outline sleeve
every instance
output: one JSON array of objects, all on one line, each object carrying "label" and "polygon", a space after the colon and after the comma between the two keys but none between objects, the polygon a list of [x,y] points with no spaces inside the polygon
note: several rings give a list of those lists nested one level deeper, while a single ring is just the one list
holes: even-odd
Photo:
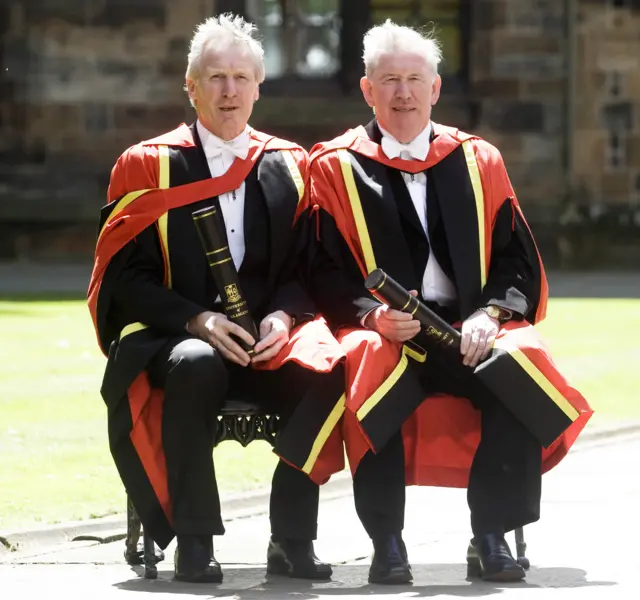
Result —
[{"label": "sleeve", "polygon": [[[113,280],[112,291],[112,303],[122,320],[128,322],[141,322],[151,327],[170,333],[183,333],[188,320],[205,309],[164,286],[165,267],[156,226],[152,225],[125,246],[120,252],[124,260],[119,261],[122,266]],[[158,155],[157,148],[150,146],[135,146],[124,153],[117,162],[112,172],[107,199],[112,202],[133,191],[157,186]]]},{"label": "sleeve", "polygon": [[483,186],[485,194],[485,205],[494,216],[492,224],[490,264],[487,277],[487,281],[482,293],[480,306],[494,305],[512,311],[514,320],[521,320],[527,316],[536,303],[538,263],[537,252],[531,252],[531,247],[536,247],[520,209],[501,154],[496,148],[485,142],[477,148],[476,154],[480,171],[483,176]]},{"label": "sleeve", "polygon": [[163,282],[165,268],[156,228],[156,226],[150,226],[128,244],[132,246],[125,264],[114,283],[113,296],[114,305],[128,322],[141,322],[160,331],[177,334],[184,333],[187,322],[194,316],[207,310],[182,296],[175,291],[166,287]]},{"label": "sleeve", "polygon": [[364,285],[364,278],[356,260],[338,225],[340,218],[339,210],[341,206],[340,198],[332,179],[337,176],[323,160],[313,161],[310,177],[310,206],[313,216],[312,234],[310,242],[309,285],[311,295],[318,307],[319,312],[323,314],[334,329],[340,326],[362,327],[362,321],[370,311],[381,305],[372,297]]},{"label": "sleeve", "polygon": [[275,290],[267,309],[267,314],[281,310],[292,316],[296,324],[313,319],[316,311],[315,305],[310,296],[305,286],[304,267],[308,250],[310,224],[308,214],[305,208],[307,204],[308,190],[309,156],[305,150],[300,148],[293,151],[304,188],[303,196],[298,203],[292,231],[290,248]]}]

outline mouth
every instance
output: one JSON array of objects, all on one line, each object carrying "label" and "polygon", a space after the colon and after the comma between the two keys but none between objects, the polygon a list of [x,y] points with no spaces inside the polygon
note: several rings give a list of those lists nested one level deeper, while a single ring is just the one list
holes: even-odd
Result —
[{"label": "mouth", "polygon": [[228,113],[232,112],[238,109],[240,107],[231,106],[229,107],[220,107],[220,111]]},{"label": "mouth", "polygon": [[415,108],[411,107],[394,107],[391,109],[395,112],[406,113],[411,112],[415,110]]}]

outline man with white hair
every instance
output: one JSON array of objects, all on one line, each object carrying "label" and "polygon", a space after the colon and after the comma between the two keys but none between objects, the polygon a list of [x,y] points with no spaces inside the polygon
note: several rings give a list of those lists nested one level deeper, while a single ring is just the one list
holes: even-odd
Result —
[{"label": "man with white hair", "polygon": [[[344,392],[343,353],[323,321],[313,319],[314,307],[300,282],[298,257],[305,247],[304,225],[309,221],[301,216],[309,156],[297,145],[252,129],[247,124],[265,76],[262,45],[253,38],[254,26],[240,18],[222,14],[199,25],[191,43],[185,86],[197,116],[196,122],[129,148],[118,160],[111,175],[107,205],[103,211],[88,301],[101,347],[109,359],[101,392],[109,409],[110,446],[120,475],[145,529],[163,549],[176,535],[175,579],[191,582],[221,582],[223,573],[214,556],[212,536],[224,534],[212,457],[212,441],[217,415],[227,394],[259,401],[282,418],[275,450],[281,457],[273,477],[270,510],[272,535],[267,552],[267,572],[312,579],[329,579],[332,568],[315,557],[312,540],[316,538],[319,489],[310,477],[318,454],[316,439]],[[192,212],[212,204],[223,217],[230,254],[239,274],[240,286],[260,334],[257,340],[223,314],[219,295],[228,291],[217,289],[192,219]],[[239,343],[240,339],[254,349],[252,358]]]},{"label": "man with white hair", "polygon": [[[327,317],[346,353],[347,394],[342,429],[354,478],[355,506],[375,549],[368,581],[379,583],[405,583],[413,579],[401,533],[404,525],[405,484],[467,487],[473,537],[468,552],[469,574],[500,582],[524,579],[524,569],[512,556],[503,534],[540,518],[541,471],[558,464],[592,413],[583,398],[557,373],[544,350],[533,342],[530,325],[544,318],[548,288],[537,248],[520,209],[499,151],[481,138],[431,122],[431,110],[440,97],[441,81],[437,69],[442,55],[435,39],[389,21],[373,28],[364,37],[365,76],[361,80],[362,95],[375,112],[375,120],[311,150],[309,206],[317,217],[311,291],[320,311]],[[564,407],[568,430],[543,452],[539,440],[503,405],[470,379],[471,369],[488,356],[496,340],[508,340],[516,336],[513,354],[530,370],[518,381],[510,380],[514,395],[523,395],[546,380],[550,400]],[[462,322],[461,365],[452,364],[441,358],[410,313],[391,309],[377,300],[363,286],[366,275],[379,267],[451,324]]]}]

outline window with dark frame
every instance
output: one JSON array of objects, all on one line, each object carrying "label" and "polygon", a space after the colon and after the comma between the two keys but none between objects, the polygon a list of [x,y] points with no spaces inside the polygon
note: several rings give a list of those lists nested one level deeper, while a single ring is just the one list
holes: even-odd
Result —
[{"label": "window with dark frame", "polygon": [[443,59],[439,71],[444,75],[457,75],[463,70],[463,29],[462,25],[463,19],[462,8],[463,0],[371,0],[371,21],[373,25],[381,24],[388,18],[397,23],[425,29],[433,32],[442,44]]},{"label": "window with dark frame", "polygon": [[306,78],[328,78],[336,75],[340,66],[339,56],[340,46],[340,0],[246,0],[246,7],[249,17],[256,22],[262,38],[265,51],[265,63],[267,78],[272,79],[296,76]]},{"label": "window with dark frame", "polygon": [[361,35],[372,25],[383,23],[388,17],[397,23],[426,28],[434,33],[442,43],[443,59],[440,71],[445,78],[464,78],[465,67],[466,21],[469,0],[244,0],[246,16],[258,26],[265,50],[265,61],[267,80],[292,79],[321,80],[339,78],[345,86],[350,79],[353,86],[362,73],[361,50]]}]

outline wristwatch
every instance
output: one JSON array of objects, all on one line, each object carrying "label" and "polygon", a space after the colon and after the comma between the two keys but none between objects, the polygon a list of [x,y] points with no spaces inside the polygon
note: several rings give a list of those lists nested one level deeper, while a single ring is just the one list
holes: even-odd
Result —
[{"label": "wristwatch", "polygon": [[512,318],[513,314],[512,312],[506,309],[493,305],[489,305],[484,307],[479,308],[479,310],[484,312],[492,318],[496,319],[500,323],[504,323],[508,321]]}]

